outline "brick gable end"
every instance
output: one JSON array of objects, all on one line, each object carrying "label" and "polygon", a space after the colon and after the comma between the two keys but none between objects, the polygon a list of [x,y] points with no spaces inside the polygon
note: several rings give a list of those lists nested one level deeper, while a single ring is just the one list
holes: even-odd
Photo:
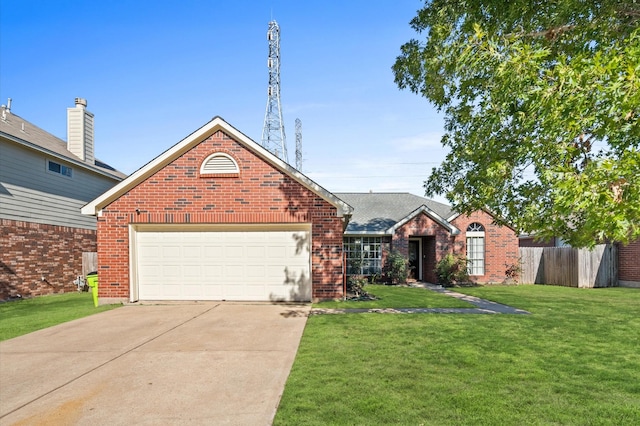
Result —
[{"label": "brick gable end", "polygon": [[[314,299],[338,298],[342,296],[342,218],[338,217],[334,206],[267,162],[221,131],[218,131],[171,162],[104,208],[98,220],[98,252],[100,279],[100,296],[108,298],[129,298],[129,224],[240,224],[273,223],[310,223],[312,230],[312,290]],[[230,175],[200,175],[200,164],[214,152],[222,152],[233,158],[239,166],[239,173]]]}]

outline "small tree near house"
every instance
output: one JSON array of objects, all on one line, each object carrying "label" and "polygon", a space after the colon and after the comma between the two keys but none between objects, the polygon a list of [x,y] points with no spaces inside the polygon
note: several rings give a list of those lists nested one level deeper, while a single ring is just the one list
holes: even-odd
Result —
[{"label": "small tree near house", "polygon": [[407,280],[409,272],[409,266],[408,259],[397,250],[393,249],[387,253],[385,263],[383,270],[390,283],[395,285],[400,284],[405,284]]},{"label": "small tree near house", "polygon": [[469,281],[468,266],[468,262],[465,257],[449,253],[436,264],[435,273],[438,280],[438,283],[444,286],[452,286],[452,285]]}]

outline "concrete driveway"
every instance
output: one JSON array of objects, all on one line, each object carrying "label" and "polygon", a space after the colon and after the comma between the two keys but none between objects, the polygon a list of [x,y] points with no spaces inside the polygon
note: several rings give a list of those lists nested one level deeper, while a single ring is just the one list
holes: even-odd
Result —
[{"label": "concrete driveway", "polygon": [[218,302],[199,302],[162,305],[130,305],[36,332],[0,343],[0,424],[128,425],[133,424],[237,424],[266,425],[271,423],[294,359],[310,308],[305,306]]}]

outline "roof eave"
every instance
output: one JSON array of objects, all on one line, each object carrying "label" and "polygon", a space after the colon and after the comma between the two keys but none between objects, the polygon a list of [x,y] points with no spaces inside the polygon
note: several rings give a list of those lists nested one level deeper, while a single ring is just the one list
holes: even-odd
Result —
[{"label": "roof eave", "polygon": [[5,139],[26,147],[33,150],[63,161],[70,163],[74,165],[115,180],[122,181],[123,177],[108,172],[100,168],[93,166],[87,162],[83,162],[82,160],[60,154],[48,149],[15,136],[2,131],[0,131],[0,136]]},{"label": "roof eave", "polygon": [[407,223],[421,213],[424,213],[439,224],[449,231],[454,236],[460,234],[460,230],[449,222],[440,216],[432,210],[426,205],[422,205],[387,230],[387,233],[391,234],[395,233],[398,229]]},{"label": "roof eave", "polygon": [[252,140],[220,117],[216,116],[210,121],[170,148],[152,160],[115,186],[97,198],[81,208],[82,214],[91,215],[97,215],[100,210],[117,199],[125,193],[164,167],[172,161],[211,135],[220,130],[226,133],[262,159],[268,162],[337,208],[337,217],[345,217],[351,215],[353,208],[292,167]]}]

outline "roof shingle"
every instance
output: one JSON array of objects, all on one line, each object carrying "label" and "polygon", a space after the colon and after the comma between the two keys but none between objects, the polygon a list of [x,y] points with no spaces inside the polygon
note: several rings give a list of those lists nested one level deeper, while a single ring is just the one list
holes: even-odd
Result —
[{"label": "roof shingle", "polygon": [[68,150],[66,142],[38,127],[12,112],[7,112],[4,106],[0,109],[3,118],[0,118],[0,132],[10,136],[17,140],[24,145],[50,152],[74,162],[84,165],[89,169],[94,169],[103,173],[111,175],[120,179],[124,179],[127,175],[119,171],[107,164],[96,159],[95,164],[86,162],[75,155]]},{"label": "roof shingle", "polygon": [[445,220],[454,212],[450,206],[425,198],[408,193],[371,193],[335,193],[335,195],[354,208],[353,214],[345,232],[350,233],[359,233],[382,234],[397,223],[404,219],[413,212],[424,205]]}]

